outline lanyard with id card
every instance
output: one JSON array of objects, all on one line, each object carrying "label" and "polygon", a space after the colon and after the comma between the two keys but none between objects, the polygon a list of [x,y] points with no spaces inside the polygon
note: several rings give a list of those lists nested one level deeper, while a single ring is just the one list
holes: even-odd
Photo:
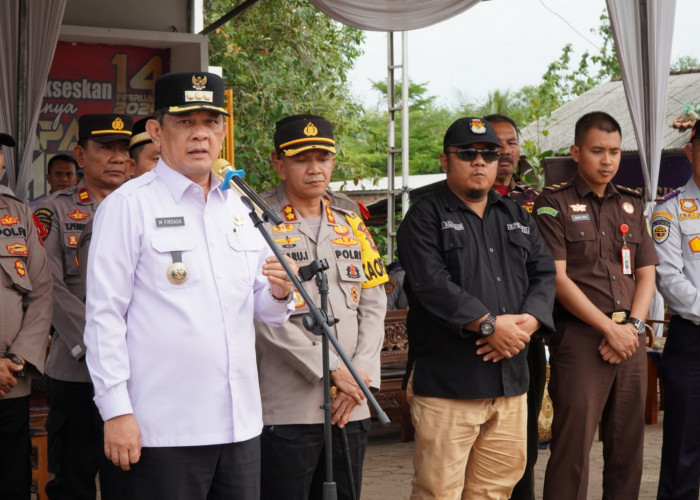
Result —
[{"label": "lanyard with id card", "polygon": [[621,252],[622,270],[623,274],[630,275],[632,274],[631,263],[631,253],[629,247],[627,247],[625,238],[629,231],[629,226],[626,224],[621,224],[619,228],[622,235],[623,241],[623,246]]}]

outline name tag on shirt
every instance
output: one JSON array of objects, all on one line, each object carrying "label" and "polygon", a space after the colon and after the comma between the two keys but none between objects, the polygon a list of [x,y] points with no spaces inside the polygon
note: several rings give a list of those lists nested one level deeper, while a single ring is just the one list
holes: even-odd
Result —
[{"label": "name tag on shirt", "polygon": [[575,215],[571,215],[571,220],[575,222],[578,221],[586,221],[590,220],[590,214],[573,214]]},{"label": "name tag on shirt", "polygon": [[185,225],[183,216],[179,216],[175,217],[169,217],[157,218],[155,219],[156,223],[156,227],[172,227],[183,226]]}]

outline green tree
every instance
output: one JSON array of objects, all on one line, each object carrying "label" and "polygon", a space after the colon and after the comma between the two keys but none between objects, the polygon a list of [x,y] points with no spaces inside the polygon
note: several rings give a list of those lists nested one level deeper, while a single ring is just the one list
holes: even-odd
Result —
[{"label": "green tree", "polygon": [[696,69],[700,69],[700,61],[696,58],[692,56],[678,56],[676,60],[671,64],[670,70],[675,72],[680,71],[684,71]]},{"label": "green tree", "polygon": [[[210,62],[214,65],[222,66],[227,83],[234,90],[235,155],[237,167],[246,169],[246,180],[258,189],[271,187],[278,181],[269,162],[269,154],[273,147],[274,122],[289,114],[310,113],[322,115],[332,122],[337,139],[358,133],[362,108],[349,97],[348,74],[354,62],[361,54],[360,46],[364,38],[362,31],[344,26],[330,18],[304,0],[266,0],[253,6],[209,35]],[[211,23],[230,11],[236,4],[231,0],[205,0],[205,23]],[[340,148],[336,168],[340,174],[352,172],[353,168],[345,160],[342,146],[343,140],[338,140]]]}]

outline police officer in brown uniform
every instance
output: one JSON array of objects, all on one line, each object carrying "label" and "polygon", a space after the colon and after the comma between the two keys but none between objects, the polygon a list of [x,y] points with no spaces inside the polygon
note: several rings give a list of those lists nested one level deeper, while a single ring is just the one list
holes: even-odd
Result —
[{"label": "police officer in brown uniform", "polygon": [[549,388],[554,408],[551,451],[544,482],[544,499],[587,499],[587,492],[590,450],[600,421],[604,447],[603,498],[632,499],[638,497],[642,471],[646,369],[643,321],[646,317],[655,288],[655,267],[658,261],[648,230],[642,197],[634,191],[611,183],[621,160],[621,128],[613,118],[602,111],[583,115],[576,124],[574,145],[569,149],[578,166],[577,175],[570,182],[546,188],[535,203],[536,220],[555,260],[556,270],[555,334],[550,341],[551,378]]},{"label": "police officer in brown uniform", "polygon": [[73,154],[84,170],[84,177],[76,186],[54,193],[34,212],[46,229],[45,245],[53,277],[55,307],[52,321],[55,331],[46,365],[49,393],[49,414],[47,425],[49,436],[49,470],[55,475],[46,488],[49,499],[94,500],[96,493],[95,477],[99,464],[102,498],[109,498],[113,483],[105,472],[119,471],[104,456],[100,435],[102,424],[93,401],[93,389],[84,357],[85,294],[76,258],[76,252],[81,233],[103,199],[127,180],[130,172],[127,162],[132,120],[128,116],[106,114],[102,115],[85,115],[79,118],[79,140]]},{"label": "police officer in brown uniform", "polygon": [[[29,396],[31,388],[31,378],[39,376],[43,369],[53,304],[52,297],[52,281],[44,249],[41,243],[28,206],[12,196],[0,193],[0,469],[0,499],[29,500],[31,489],[30,438],[29,425]],[[0,134],[0,145],[15,146],[14,140],[8,134]]]},{"label": "police officer in brown uniform", "polygon": [[[276,188],[261,195],[268,205],[279,214],[283,223],[270,231],[280,250],[300,266],[309,264],[315,259],[326,259],[330,267],[326,272],[329,287],[327,312],[340,321],[331,328],[367,385],[378,390],[380,381],[380,351],[383,343],[386,296],[383,285],[388,279],[381,257],[358,212],[358,205],[345,196],[327,191],[335,159],[335,142],[331,124],[321,116],[295,114],[276,123],[273,163],[282,182]],[[264,425],[261,438],[262,476],[261,499],[293,498],[301,500],[322,499],[322,485],[325,479],[323,421],[323,377],[329,376],[339,391],[332,405],[332,423],[345,428],[348,438],[354,486],[359,499],[362,479],[362,464],[367,444],[370,416],[367,402],[346,367],[334,352],[330,353],[330,375],[323,372],[321,339],[303,327],[303,317],[308,308],[297,291],[296,308],[288,322],[278,327],[271,327],[256,321],[256,346]],[[343,458],[340,433],[333,428],[333,478],[337,484],[338,499],[351,499],[351,489]],[[317,305],[321,305],[318,289],[311,280],[305,287]]]}]

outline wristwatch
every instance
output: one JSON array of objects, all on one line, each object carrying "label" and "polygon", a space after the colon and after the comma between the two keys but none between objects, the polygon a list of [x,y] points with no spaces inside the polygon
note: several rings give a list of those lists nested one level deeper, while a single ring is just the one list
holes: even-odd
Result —
[{"label": "wristwatch", "polygon": [[631,318],[628,318],[627,322],[633,324],[637,329],[637,331],[639,336],[644,335],[646,331],[646,327],[645,323],[641,320],[633,317],[629,317]]},{"label": "wristwatch", "polygon": [[479,332],[482,337],[486,337],[492,334],[495,330],[496,317],[490,313],[486,319],[482,321],[479,325]]}]

